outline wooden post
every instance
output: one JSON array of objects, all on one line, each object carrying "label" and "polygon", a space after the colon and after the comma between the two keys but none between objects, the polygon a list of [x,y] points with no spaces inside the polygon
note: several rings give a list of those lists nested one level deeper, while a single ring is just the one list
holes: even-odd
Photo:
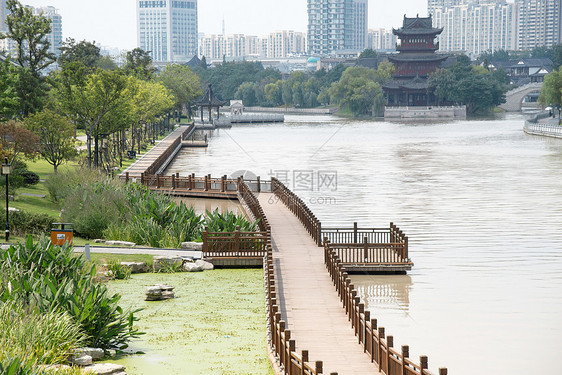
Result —
[{"label": "wooden post", "polygon": [[296,344],[294,339],[292,339],[289,341],[288,352],[288,356],[287,367],[286,365],[285,370],[288,374],[292,374],[292,363],[293,353],[295,352],[296,348]]},{"label": "wooden post", "polygon": [[309,361],[308,351],[306,350],[302,350],[301,353],[301,370],[300,375],[304,375],[306,374],[305,369],[305,363]]},{"label": "wooden post", "polygon": [[447,368],[439,368],[439,375],[447,375],[448,373]]},{"label": "wooden post", "polygon": [[221,192],[225,192],[225,187],[226,183],[225,176],[222,176],[221,179]]},{"label": "wooden post", "polygon": [[408,238],[409,237],[405,236],[404,241],[404,251],[405,249],[403,256],[403,261],[405,262],[408,257]]},{"label": "wooden post", "polygon": [[204,258],[204,254],[208,252],[208,227],[206,226],[204,231],[203,234],[203,256]]},{"label": "wooden post", "polygon": [[323,362],[321,361],[316,361],[315,364],[315,374],[322,374],[323,372]]},{"label": "wooden post", "polygon": [[260,176],[257,176],[257,191],[258,193],[261,192],[261,183]]},{"label": "wooden post", "polygon": [[175,189],[176,187],[176,179],[175,175],[172,175],[172,189]]},{"label": "wooden post", "polygon": [[423,371],[428,369],[428,357],[426,356],[420,356],[420,375],[424,375],[425,371]]},{"label": "wooden post", "polygon": [[191,176],[191,186],[190,190],[196,189],[195,188],[195,173],[192,173]]},{"label": "wooden post", "polygon": [[367,350],[368,345],[367,342],[367,334],[368,332],[367,327],[367,323],[370,322],[370,311],[366,310],[364,314],[365,314],[365,319],[364,336],[364,340],[363,344],[364,348],[364,354]]},{"label": "wooden post", "polygon": [[382,354],[383,350],[382,339],[386,338],[385,337],[385,331],[384,327],[381,327],[377,330],[379,330],[378,344],[378,352],[379,364],[378,362],[379,367],[379,371],[382,371]]},{"label": "wooden post", "polygon": [[130,182],[129,181],[129,172],[126,172],[125,175],[126,179],[125,177],[126,180],[126,183]]},{"label": "wooden post", "polygon": [[405,375],[407,370],[406,371],[406,367],[408,367],[406,363],[406,359],[409,358],[409,346],[407,345],[403,345],[402,348],[402,374]]},{"label": "wooden post", "polygon": [[353,243],[358,243],[358,235],[357,237],[358,226],[357,222],[354,222],[353,237]]},{"label": "wooden post", "polygon": [[385,373],[388,374],[390,370],[390,359],[391,357],[390,350],[393,346],[393,336],[388,336],[387,339],[387,354],[386,365],[386,369]]},{"label": "wooden post", "polygon": [[144,173],[145,172],[141,173],[141,185],[144,185]]},{"label": "wooden post", "polygon": [[156,187],[159,188],[160,188],[160,176],[158,173],[156,176]]},{"label": "wooden post", "polygon": [[192,176],[190,175],[188,175],[188,182],[187,180],[188,187],[187,185],[188,190],[192,190]]},{"label": "wooden post", "polygon": [[241,227],[237,226],[235,232],[235,236],[234,240],[235,244],[235,248],[234,251],[236,252],[236,256],[238,256],[238,252],[240,251],[240,228]]},{"label": "wooden post", "polygon": [[376,354],[378,350],[378,345],[376,349],[375,346],[375,339],[377,336],[377,319],[371,319],[371,331],[372,335],[371,340],[371,362],[375,362]]},{"label": "wooden post", "polygon": [[363,248],[364,256],[364,262],[367,263],[368,261],[368,239],[366,235],[364,238],[364,244]]}]

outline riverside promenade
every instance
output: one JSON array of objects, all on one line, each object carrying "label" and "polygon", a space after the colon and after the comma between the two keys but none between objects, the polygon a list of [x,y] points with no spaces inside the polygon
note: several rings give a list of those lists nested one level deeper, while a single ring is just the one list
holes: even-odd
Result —
[{"label": "riverside promenade", "polygon": [[353,374],[379,374],[377,367],[364,352],[355,335],[325,265],[323,249],[317,245],[295,215],[279,200],[271,193],[261,193],[258,198],[271,227],[273,256],[277,272],[277,288],[279,295],[282,317],[291,331],[291,335],[297,338],[297,350],[304,349],[308,350],[310,358],[323,359],[323,373],[328,374],[336,372],[340,375]]}]

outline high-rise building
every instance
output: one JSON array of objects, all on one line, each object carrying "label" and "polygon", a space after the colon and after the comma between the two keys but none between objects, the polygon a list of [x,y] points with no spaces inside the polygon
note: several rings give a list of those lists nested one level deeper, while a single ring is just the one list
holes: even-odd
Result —
[{"label": "high-rise building", "polygon": [[51,32],[47,36],[47,40],[49,41],[50,45],[49,51],[57,56],[61,55],[60,54],[60,48],[62,45],[63,40],[62,29],[62,18],[57,9],[51,6],[44,6],[46,7],[33,8],[33,15],[41,15],[51,20]]},{"label": "high-rise building", "polygon": [[562,32],[561,28],[562,18],[562,0],[515,0],[519,10],[519,19],[518,24],[519,28],[518,43],[518,48],[522,50],[530,49],[541,46],[549,47],[562,42]]},{"label": "high-rise building", "polygon": [[376,29],[369,29],[368,34],[368,39],[367,48],[370,48],[374,50],[391,51],[396,49],[397,38],[395,34],[390,30],[382,28],[378,28]]},{"label": "high-rise building", "polygon": [[137,40],[139,48],[151,52],[152,57],[155,62],[187,62],[197,54],[198,44],[197,0],[137,0]]},{"label": "high-rise building", "polygon": [[353,50],[361,51],[365,49],[367,45],[368,11],[368,0],[308,0],[308,49],[309,53],[317,55],[328,55],[337,53],[338,51]]},{"label": "high-rise building", "polygon": [[306,33],[284,30],[271,33],[267,36],[268,43],[266,56],[269,58],[284,58],[292,56],[301,55],[306,53]]},{"label": "high-rise building", "polygon": [[7,15],[6,2],[8,0],[0,0],[0,32],[5,32],[6,30],[6,19]]},{"label": "high-rise building", "polygon": [[434,26],[443,29],[443,33],[438,37],[440,51],[447,51],[464,52],[470,56],[475,57],[486,51],[507,50],[517,50],[517,6],[504,0],[465,0],[461,1],[453,0],[433,1],[432,7],[428,11],[432,17]]}]

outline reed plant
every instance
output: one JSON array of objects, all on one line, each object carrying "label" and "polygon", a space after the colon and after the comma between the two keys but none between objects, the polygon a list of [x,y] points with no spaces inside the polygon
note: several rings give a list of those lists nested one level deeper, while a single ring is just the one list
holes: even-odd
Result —
[{"label": "reed plant", "polygon": [[82,256],[76,257],[69,245],[55,247],[45,237],[35,244],[29,235],[25,243],[13,245],[1,254],[0,263],[0,303],[12,301],[19,303],[25,308],[36,310],[44,315],[50,312],[64,312],[79,326],[88,345],[105,349],[116,348],[121,349],[126,348],[130,339],[137,337],[141,334],[134,326],[135,314],[140,310],[124,311],[119,305],[120,295],[110,295],[106,286],[95,281],[96,271],[95,265],[87,265]]},{"label": "reed plant", "polygon": [[209,232],[234,232],[238,227],[240,231],[256,231],[258,223],[258,221],[252,222],[248,221],[243,215],[237,215],[231,211],[227,211],[223,213],[219,212],[218,208],[213,211],[206,210],[206,216],[204,220],[204,225],[208,228]]}]

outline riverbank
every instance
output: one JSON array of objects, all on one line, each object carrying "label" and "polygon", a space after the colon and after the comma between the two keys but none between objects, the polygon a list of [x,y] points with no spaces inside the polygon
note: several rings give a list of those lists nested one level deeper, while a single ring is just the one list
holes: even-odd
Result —
[{"label": "riverbank", "polygon": [[550,112],[543,112],[536,115],[525,121],[523,129],[525,133],[533,135],[537,135],[558,138],[562,138],[562,126],[560,126],[560,119],[555,117],[551,117]]}]

